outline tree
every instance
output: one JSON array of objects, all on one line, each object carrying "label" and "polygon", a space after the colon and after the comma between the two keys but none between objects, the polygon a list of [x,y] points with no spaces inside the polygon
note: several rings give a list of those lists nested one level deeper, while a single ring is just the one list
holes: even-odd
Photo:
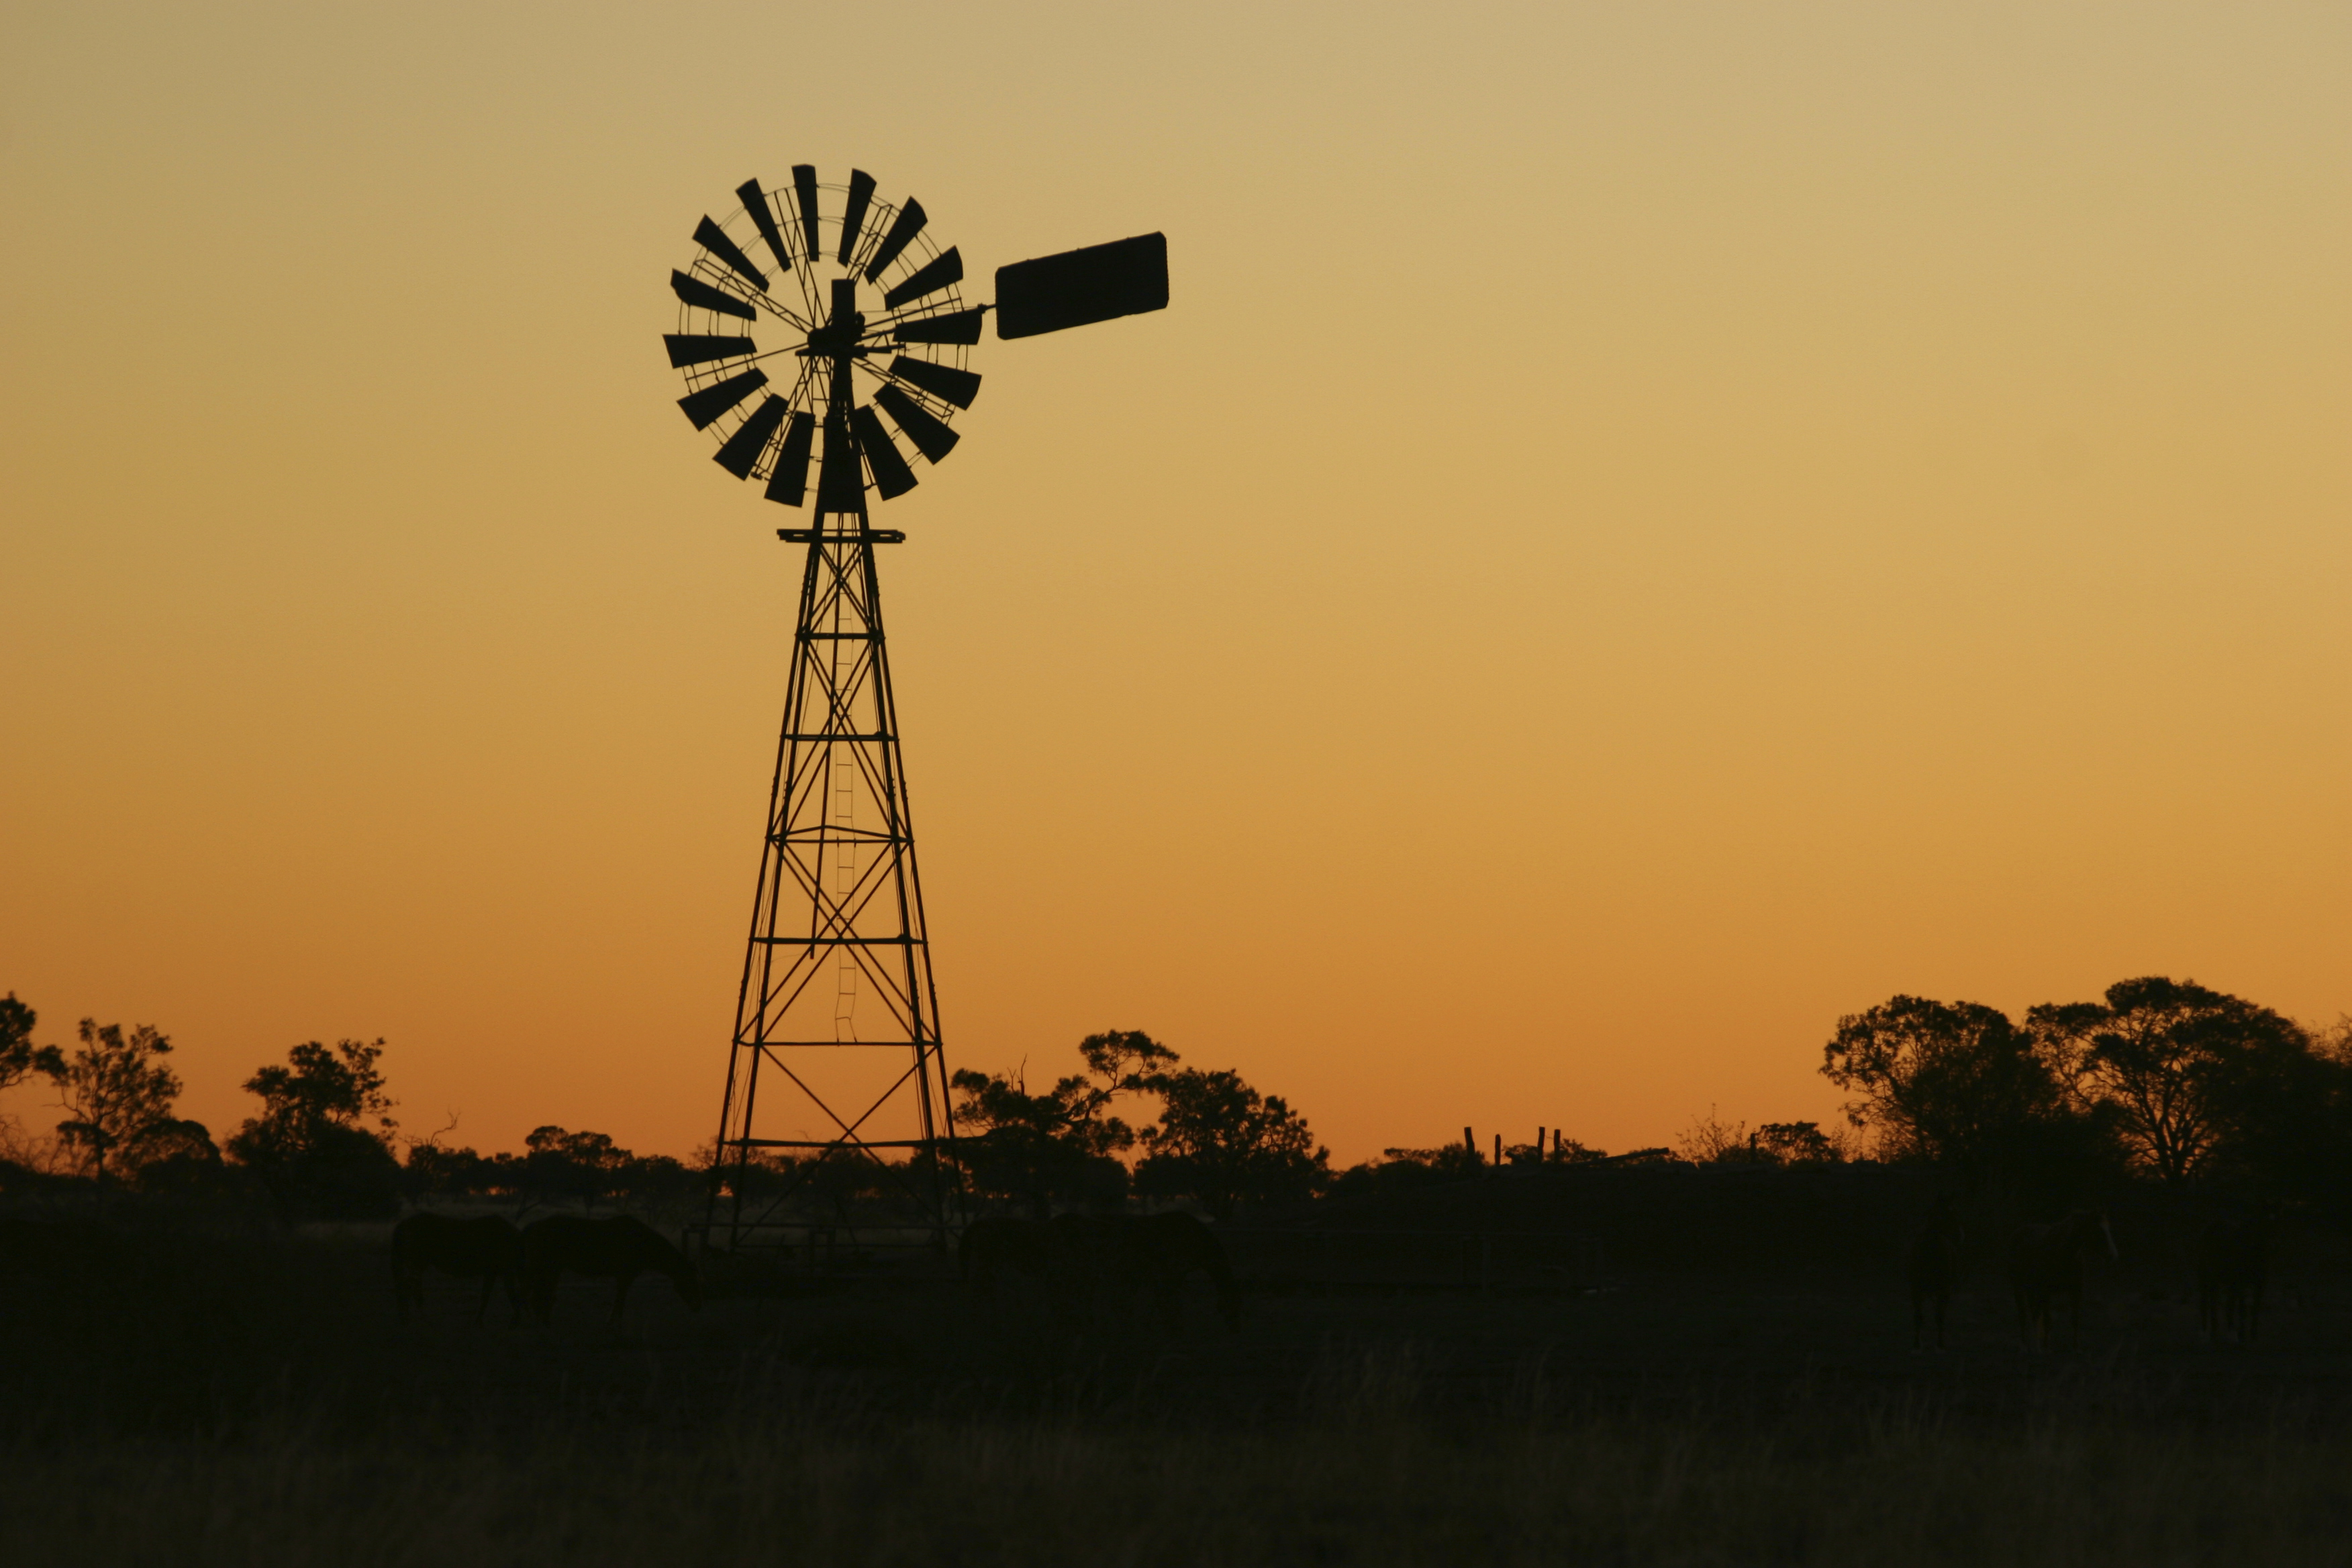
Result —
[{"label": "tree", "polygon": [[2118,982],[2106,991],[2105,1003],[2037,1006],[2028,1014],[2028,1027],[2039,1053],[2078,1102],[2113,1107],[2121,1137],[2135,1161],[2176,1185],[2200,1172],[2231,1134],[2231,1105],[2256,1092],[2263,1080],[2293,1075],[2310,1046],[2300,1027],[2271,1010],[2195,984],[2151,976]]},{"label": "tree", "polygon": [[44,1063],[58,1055],[54,1047],[36,1047],[31,1037],[38,1017],[33,1009],[17,999],[13,991],[0,1000],[0,1090],[11,1089],[42,1069]]},{"label": "tree", "polygon": [[150,1025],[137,1026],[127,1037],[119,1024],[100,1026],[88,1017],[79,1024],[79,1047],[69,1056],[51,1047],[35,1052],[35,1068],[54,1083],[68,1117],[56,1125],[64,1146],[80,1151],[98,1181],[106,1181],[110,1162],[117,1168],[135,1168],[169,1143],[174,1150],[184,1145],[184,1125],[171,1116],[183,1082],[161,1059],[173,1050],[169,1039]]},{"label": "tree", "polygon": [[1973,1184],[2028,1146],[2049,1142],[2065,1114],[2059,1083],[2032,1049],[2032,1041],[2002,1013],[1981,1005],[1898,995],[1864,1013],[1844,1017],[1825,1050],[1822,1074],[1858,1095],[1845,1109],[1853,1125],[1875,1131],[1883,1154],[1952,1165]]},{"label": "tree", "polygon": [[1078,1047],[1087,1071],[1062,1078],[1043,1093],[1030,1094],[1024,1076],[959,1070],[950,1081],[960,1096],[954,1119],[972,1133],[960,1141],[959,1153],[974,1185],[983,1193],[1025,1203],[1041,1218],[1049,1215],[1055,1198],[1097,1206],[1115,1205],[1125,1198],[1128,1173],[1118,1158],[1136,1144],[1136,1131],[1108,1110],[1117,1095],[1139,1091],[1146,1070],[1175,1064],[1177,1054],[1140,1031],[1111,1031],[1087,1036]]},{"label": "tree", "polygon": [[262,1113],[245,1121],[228,1142],[228,1152],[257,1172],[289,1212],[316,1218],[371,1218],[396,1209],[399,1167],[389,1147],[396,1123],[389,1113],[394,1105],[378,1062],[385,1045],[382,1038],[371,1043],[342,1038],[332,1048],[314,1040],[291,1047],[286,1063],[264,1066],[242,1087],[262,1099]]},{"label": "tree", "polygon": [[555,1125],[543,1125],[528,1133],[522,1169],[523,1185],[535,1197],[578,1197],[592,1210],[598,1199],[610,1195],[622,1184],[625,1173],[636,1159],[632,1152],[617,1145],[612,1136],[595,1131],[571,1131]]},{"label": "tree", "polygon": [[1136,1172],[1137,1187],[1145,1192],[1193,1198],[1220,1218],[1228,1217],[1241,1202],[1271,1202],[1306,1196],[1329,1182],[1328,1151],[1316,1145],[1307,1123],[1278,1096],[1263,1096],[1232,1070],[1183,1069],[1137,1074],[1135,1087],[1161,1097],[1164,1106],[1159,1124],[1139,1134],[1146,1153]]}]

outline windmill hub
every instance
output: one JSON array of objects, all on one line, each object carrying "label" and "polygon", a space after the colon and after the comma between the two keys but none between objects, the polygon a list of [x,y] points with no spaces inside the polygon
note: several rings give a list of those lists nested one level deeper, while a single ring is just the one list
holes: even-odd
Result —
[{"label": "windmill hub", "polygon": [[823,358],[868,358],[873,351],[858,342],[864,330],[865,317],[853,313],[845,321],[831,321],[808,332],[806,346],[798,352],[802,357]]}]

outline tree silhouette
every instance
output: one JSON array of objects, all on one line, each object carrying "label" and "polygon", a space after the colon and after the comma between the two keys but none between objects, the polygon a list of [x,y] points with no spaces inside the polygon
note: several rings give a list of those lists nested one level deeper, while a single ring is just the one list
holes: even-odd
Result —
[{"label": "tree silhouette", "polygon": [[637,1157],[605,1133],[592,1131],[572,1132],[556,1125],[542,1125],[527,1135],[521,1183],[533,1196],[580,1197],[589,1208],[621,1187]]},{"label": "tree silhouette", "polygon": [[262,1113],[245,1121],[228,1142],[229,1153],[256,1171],[288,1211],[322,1218],[362,1218],[389,1212],[396,1205],[398,1167],[388,1147],[396,1124],[389,1113],[394,1105],[378,1062],[385,1045],[381,1038],[372,1043],[343,1039],[331,1047],[315,1040],[293,1047],[286,1063],[264,1066],[242,1087],[263,1100]]},{"label": "tree silhouette", "polygon": [[2032,1041],[2001,1012],[1981,1005],[1898,995],[1864,1013],[1844,1017],[1825,1050],[1822,1074],[1858,1095],[1845,1109],[1853,1125],[1875,1131],[1883,1154],[1953,1165],[1972,1184],[2028,1145],[2047,1142],[2064,1130],[2065,1112],[2060,1084],[2034,1052]]},{"label": "tree silhouette", "polygon": [[2243,1101],[2257,1079],[2292,1072],[2309,1047],[2299,1027],[2271,1010],[2195,984],[2150,975],[2117,983],[2106,991],[2105,1004],[2051,1005],[2031,1010],[2027,1025],[2039,1053],[2078,1102],[2114,1106],[2121,1137],[2136,1161],[2175,1185],[2199,1173],[2230,1135],[2232,1101]]},{"label": "tree silhouette", "polygon": [[172,1051],[171,1041],[152,1026],[140,1025],[126,1036],[119,1024],[101,1026],[86,1017],[79,1025],[79,1047],[68,1055],[52,1047],[35,1052],[35,1068],[53,1081],[68,1117],[56,1125],[64,1145],[82,1152],[98,1181],[106,1182],[110,1163],[116,1169],[137,1165],[169,1143],[173,1152],[186,1142],[185,1126],[171,1116],[183,1082],[161,1059]]},{"label": "tree silhouette", "polygon": [[1024,1076],[960,1070],[950,1080],[960,1096],[955,1121],[971,1132],[960,1142],[960,1155],[975,1187],[986,1194],[1024,1202],[1041,1218],[1049,1215],[1055,1197],[1098,1206],[1123,1200],[1129,1178],[1118,1157],[1136,1144],[1136,1133],[1124,1121],[1107,1112],[1116,1095],[1139,1091],[1146,1069],[1176,1063],[1178,1055],[1140,1031],[1111,1031],[1087,1036],[1079,1047],[1087,1072],[1062,1078],[1043,1093],[1029,1093]]},{"label": "tree silhouette", "polygon": [[1307,1195],[1329,1182],[1328,1151],[1316,1145],[1307,1123],[1278,1096],[1263,1096],[1232,1070],[1183,1069],[1136,1075],[1136,1087],[1161,1097],[1164,1108],[1159,1123],[1139,1135],[1147,1153],[1135,1173],[1138,1188],[1148,1193],[1193,1198],[1220,1218],[1228,1217],[1241,1201],[1278,1201]]},{"label": "tree silhouette", "polygon": [[37,1013],[11,992],[0,1000],[0,1091],[12,1088],[41,1070],[44,1064],[59,1057],[55,1047],[36,1047],[31,1037],[38,1018]]}]

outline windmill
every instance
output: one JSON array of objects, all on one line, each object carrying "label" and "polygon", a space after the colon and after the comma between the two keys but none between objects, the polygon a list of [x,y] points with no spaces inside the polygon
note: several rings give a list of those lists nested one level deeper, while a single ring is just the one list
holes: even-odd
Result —
[{"label": "windmill", "polygon": [[[806,1242],[836,1233],[807,1217],[821,1201],[833,1216],[876,1215],[879,1231],[855,1238],[862,1250],[888,1236],[943,1238],[955,1195],[948,1083],[884,628],[875,551],[906,537],[871,525],[871,501],[901,496],[953,451],[982,381],[967,362],[992,311],[1000,339],[1026,337],[1163,308],[1168,300],[1165,237],[1150,234],[999,268],[992,303],[966,303],[960,251],[936,247],[921,204],[881,201],[874,177],[854,170],[845,185],[822,184],[813,165],[794,165],[788,186],[745,182],[727,219],[701,218],[691,264],[670,274],[679,323],[663,341],[688,389],[677,403],[693,426],[716,440],[715,463],[772,502],[803,510],[807,524],[778,528],[781,540],[805,548],[785,706],[729,1062],[717,1154],[735,1169],[723,1220],[716,1190],[704,1239],[726,1247]],[[761,1162],[769,1151],[791,1156],[780,1175]]]}]

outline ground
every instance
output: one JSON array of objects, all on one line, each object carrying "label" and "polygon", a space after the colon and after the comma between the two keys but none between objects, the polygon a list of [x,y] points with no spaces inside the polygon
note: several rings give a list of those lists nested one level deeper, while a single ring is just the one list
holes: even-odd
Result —
[{"label": "ground", "polygon": [[609,1286],[567,1284],[551,1330],[472,1321],[473,1286],[436,1279],[422,1324],[395,1324],[381,1226],[283,1230],[116,1215],[80,1258],[10,1276],[0,1552],[6,1561],[647,1562],[748,1551],[762,1561],[858,1563],[1598,1562],[2346,1562],[2352,1519],[2352,1293],[2325,1247],[2284,1256],[2260,1342],[2210,1346],[2200,1336],[2189,1281],[2166,1247],[2097,1269],[2081,1351],[2021,1352],[1993,1267],[1982,1264],[1956,1305],[1948,1351],[1916,1352],[1894,1262],[1670,1267],[1600,1258],[1588,1279],[1493,1279],[1490,1289],[1254,1291],[1238,1334],[1217,1323],[1201,1288],[1173,1330],[1148,1310],[1018,1286],[983,1305],[950,1279],[867,1283],[687,1309],[664,1279],[640,1279],[619,1328],[604,1322]]}]

